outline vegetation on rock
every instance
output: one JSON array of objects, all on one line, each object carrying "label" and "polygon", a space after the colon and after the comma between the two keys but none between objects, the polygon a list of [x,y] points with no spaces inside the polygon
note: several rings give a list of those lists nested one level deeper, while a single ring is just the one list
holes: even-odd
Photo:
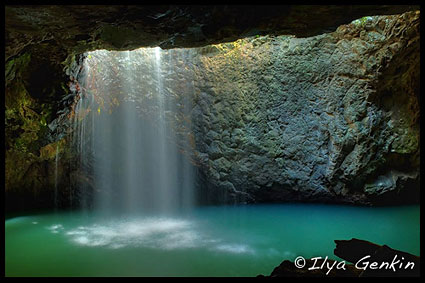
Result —
[{"label": "vegetation on rock", "polygon": [[[227,195],[229,202],[304,200],[362,203],[375,203],[387,195],[393,198],[409,188],[416,192],[419,184],[419,41],[420,37],[419,24],[420,12],[416,11],[394,16],[367,17],[340,27],[333,32],[306,38],[290,36],[256,36],[225,43],[186,50],[185,59],[168,50],[169,61],[164,60],[163,72],[173,74],[164,84],[164,92],[174,97],[177,105],[184,105],[184,100],[190,100],[192,121],[180,113],[167,112],[169,120],[183,139],[188,139],[192,147],[189,154],[198,166],[202,187],[211,192],[208,201],[215,201],[215,196]],[[6,192],[36,192],[54,189],[54,174],[55,158],[58,152],[61,158],[60,179],[64,182],[75,175],[83,176],[70,165],[75,157],[69,150],[69,127],[79,88],[77,78],[84,60],[97,60],[97,76],[109,76],[110,81],[102,85],[96,85],[96,77],[91,77],[92,91],[86,95],[95,96],[98,107],[89,110],[99,115],[108,114],[120,101],[122,94],[113,91],[115,82],[112,78],[121,70],[108,67],[102,63],[103,58],[90,55],[75,56],[80,52],[102,47],[126,49],[126,38],[117,37],[121,28],[105,26],[98,30],[95,42],[83,37],[74,45],[77,49],[65,51],[58,47],[49,57],[49,42],[15,52],[9,48],[5,69],[6,92],[5,101]],[[142,89],[135,88],[133,97],[145,112],[140,114],[149,117],[149,111],[155,111],[151,104],[151,90],[138,97]],[[135,72],[143,67],[136,64],[127,79],[140,79],[147,85],[154,79],[154,66],[144,66],[145,73]],[[112,97],[102,97],[102,87],[107,87]],[[68,184],[64,191],[72,191]]]}]

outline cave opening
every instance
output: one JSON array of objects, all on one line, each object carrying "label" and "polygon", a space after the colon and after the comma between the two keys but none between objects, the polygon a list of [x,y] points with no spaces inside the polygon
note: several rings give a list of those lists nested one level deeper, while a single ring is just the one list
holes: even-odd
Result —
[{"label": "cave opening", "polygon": [[[215,34],[214,26],[193,25],[185,31],[191,35],[176,34],[159,45],[174,48],[146,47],[123,51],[129,46],[155,46],[147,38],[136,44],[132,43],[140,36],[139,23],[132,26],[109,25],[108,22],[91,35],[84,33],[75,35],[75,50],[61,57],[56,52],[51,58],[42,56],[52,41],[44,38],[36,49],[29,47],[6,62],[6,194],[9,207],[19,210],[21,215],[7,215],[6,226],[6,276],[255,276],[272,272],[272,276],[293,275],[299,271],[308,276],[317,274],[306,269],[295,269],[290,261],[273,270],[282,260],[310,263],[308,259],[319,256],[334,261],[346,260],[353,263],[353,254],[341,252],[342,245],[358,245],[354,257],[365,250],[378,253],[373,259],[380,259],[381,252],[392,255],[396,252],[415,262],[419,256],[419,11],[387,16],[348,17],[340,26],[341,18],[318,29],[322,32],[302,31],[311,24],[302,17],[303,9],[295,7],[285,12],[294,35],[282,30],[278,34],[250,30],[236,39],[231,34],[244,27],[244,20]],[[144,11],[149,23],[166,26],[169,15],[174,20],[183,18],[192,9]],[[321,271],[327,276],[368,276],[352,266],[344,273]],[[206,34],[222,43],[200,44]],[[333,240],[358,238],[388,246],[353,240],[344,242]],[[183,40],[190,40],[189,48],[173,47]],[[127,15],[127,19],[137,20],[136,14]],[[59,66],[54,56],[60,57],[63,64]],[[300,12],[300,18],[294,19],[292,13]],[[37,206],[46,210],[34,211]]]}]

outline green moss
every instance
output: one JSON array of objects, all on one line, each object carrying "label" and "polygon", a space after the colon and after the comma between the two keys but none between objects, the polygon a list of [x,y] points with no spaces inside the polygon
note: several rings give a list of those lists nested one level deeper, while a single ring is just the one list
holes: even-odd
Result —
[{"label": "green moss", "polygon": [[372,20],[372,17],[368,16],[364,17],[363,17],[359,19],[352,21],[353,24],[359,26],[363,27],[365,26],[367,22]]},{"label": "green moss", "polygon": [[52,163],[51,155],[55,156],[58,146],[52,144],[53,151],[48,151],[44,150],[44,155],[40,155],[40,149],[48,142],[47,137],[50,130],[47,125],[52,118],[52,111],[53,105],[48,103],[41,103],[31,96],[26,87],[26,79],[31,62],[31,57],[28,53],[10,60],[6,63],[6,72],[5,77],[7,82],[5,92],[5,139],[6,157],[5,161],[6,165],[5,179],[6,189],[16,191],[25,188],[33,190],[37,190],[46,186],[39,181],[39,176],[45,173],[45,159]]},{"label": "green moss", "polygon": [[22,72],[22,71],[26,69],[31,60],[31,57],[29,53],[25,53],[17,58],[11,59],[5,64],[5,76],[6,86],[11,82],[18,76],[19,77]]},{"label": "green moss", "polygon": [[406,128],[403,133],[402,133],[396,138],[392,144],[392,152],[394,152],[404,154],[413,153],[417,151],[419,147],[419,131],[417,131],[411,128]]},{"label": "green moss", "polygon": [[17,58],[11,60],[6,64],[8,72],[6,75],[6,79],[8,82],[6,87],[5,104],[6,108],[5,115],[5,125],[7,136],[6,144],[7,148],[12,148],[23,153],[28,152],[35,152],[37,149],[39,138],[39,132],[41,128],[47,126],[47,119],[35,111],[38,107],[38,105],[30,95],[25,87],[24,75],[30,63],[31,57],[29,54],[25,54]]},{"label": "green moss", "polygon": [[65,138],[62,139],[56,142],[48,144],[40,149],[40,158],[43,160],[51,160],[55,159],[56,155],[59,154],[63,153],[65,150],[66,145],[66,141]]}]

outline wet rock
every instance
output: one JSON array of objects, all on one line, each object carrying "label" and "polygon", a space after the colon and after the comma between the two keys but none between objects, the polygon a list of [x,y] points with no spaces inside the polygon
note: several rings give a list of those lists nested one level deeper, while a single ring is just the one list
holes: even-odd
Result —
[{"label": "wet rock", "polygon": [[125,6],[121,5],[107,6],[76,5],[70,6],[56,5],[29,5],[25,6],[9,5],[5,7],[6,46],[5,51],[6,60],[24,50],[32,48],[37,45],[45,45],[54,56],[65,51],[69,54],[83,53],[88,50],[101,49],[129,50],[141,47],[159,46],[163,48],[196,47],[216,43],[235,40],[242,37],[258,34],[294,34],[301,37],[306,37],[334,30],[340,25],[365,16],[383,14],[396,14],[419,9],[418,6],[391,5],[377,6],[320,6],[298,5],[262,6],[235,6],[169,5],[149,6],[139,5]]},{"label": "wet rock", "polygon": [[[81,73],[81,63],[86,55],[74,56],[96,48],[128,49],[159,44],[165,48],[181,46],[198,46],[230,40],[260,30],[275,36],[256,36],[188,51],[185,58],[178,58],[168,49],[174,70],[188,70],[164,81],[164,90],[191,102],[192,156],[198,167],[199,186],[206,189],[209,200],[237,202],[242,195],[251,202],[296,200],[344,202],[360,204],[376,203],[382,200],[399,201],[404,193],[415,197],[419,191],[419,57],[419,11],[392,16],[368,17],[346,24],[357,17],[379,13],[394,13],[418,8],[406,6],[354,7],[324,6],[317,7],[299,6],[273,8],[252,12],[248,7],[235,9],[242,17],[237,25],[228,15],[236,11],[227,7],[129,7],[49,6],[7,6],[6,11],[6,183],[7,190],[31,190],[45,185],[35,174],[28,174],[25,187],[21,181],[28,166],[23,164],[36,162],[42,148],[69,135],[71,108],[79,92],[75,81]],[[143,81],[148,85],[155,79],[144,73]],[[72,92],[65,84],[69,81],[74,88]],[[171,70],[164,59],[164,70]],[[279,34],[297,34],[298,38]],[[145,73],[153,73],[148,65]],[[229,24],[224,26],[218,18]],[[182,136],[190,136],[184,130]],[[331,27],[327,34],[321,33]]]},{"label": "wet rock", "polygon": [[[210,174],[212,182],[224,172],[236,190],[246,191],[254,201],[280,201],[303,200],[365,204],[374,204],[383,200],[395,202],[403,199],[403,195],[418,195],[419,190],[418,173],[419,132],[418,115],[419,65],[413,62],[419,53],[419,12],[411,12],[397,16],[370,17],[361,22],[355,22],[339,27],[335,32],[308,38],[295,38],[290,36],[268,37],[253,38],[241,40],[220,47],[220,51],[201,50],[194,66],[196,82],[207,81],[213,84],[214,88],[205,89],[203,84],[195,84],[196,91],[202,94],[202,99],[194,102],[194,108],[202,112],[202,119],[193,118],[196,147],[205,149],[210,159],[217,159],[222,156],[232,164],[232,170],[220,162],[214,165],[214,174]],[[214,130],[205,135],[201,130],[206,121],[212,121]],[[230,151],[236,144],[237,151]]]},{"label": "wet rock", "polygon": [[384,244],[383,246],[367,241],[354,238],[350,240],[335,240],[336,246],[334,254],[343,260],[333,260],[326,257],[317,257],[309,259],[297,259],[293,262],[285,259],[280,265],[275,268],[269,276],[259,275],[257,277],[418,277],[420,274],[420,257],[401,251],[392,249]]},{"label": "wet rock", "polygon": [[[402,277],[411,276],[418,277],[420,274],[420,257],[401,251],[392,249],[386,245],[378,245],[364,240],[354,239],[348,240],[335,240],[336,246],[334,253],[337,256],[341,258],[357,265],[361,269],[360,277]],[[377,263],[377,266],[372,266],[373,261]],[[388,265],[381,263],[389,263]],[[408,264],[409,262],[414,264]]]},{"label": "wet rock", "polygon": [[[351,264],[345,264],[344,269],[340,268],[341,269],[336,268],[339,262],[331,259],[319,259],[315,260],[307,259],[304,268],[297,268],[294,263],[288,260],[284,260],[279,266],[275,268],[269,276],[260,275],[256,277],[358,277],[361,272],[357,269]],[[314,266],[318,267],[310,270],[308,269]],[[327,268],[327,266],[332,266],[335,268]],[[324,269],[319,267],[324,266]]]}]

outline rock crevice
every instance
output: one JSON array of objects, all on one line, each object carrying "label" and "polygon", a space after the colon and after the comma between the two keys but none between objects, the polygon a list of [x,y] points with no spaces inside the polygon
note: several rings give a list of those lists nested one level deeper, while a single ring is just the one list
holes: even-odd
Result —
[{"label": "rock crevice", "polygon": [[[191,140],[193,147],[190,155],[198,169],[199,189],[205,191],[200,198],[206,202],[231,202],[327,201],[366,204],[401,200],[409,195],[410,201],[419,199],[419,123],[420,11],[415,11],[389,16],[367,16],[341,26],[360,12],[366,15],[376,12],[411,10],[409,6],[383,6],[366,12],[357,6],[352,13],[311,29],[311,23],[300,25],[293,19],[301,7],[292,7],[283,15],[291,24],[287,31],[304,37],[281,35],[285,30],[275,18],[270,19],[271,27],[262,27],[271,35],[257,35],[235,41],[185,50],[186,60],[173,55],[173,48],[167,51],[174,66],[163,66],[177,71],[164,82],[164,89],[171,92],[182,101],[189,100],[192,123],[179,131]],[[211,28],[221,8],[212,9],[204,24],[199,24],[206,8],[158,7],[131,10],[117,6],[101,8],[95,16],[90,7],[74,7],[79,13],[64,7],[28,7],[6,6],[6,66],[5,70],[6,92],[6,192],[40,192],[48,188],[52,192],[54,158],[57,150],[61,157],[60,167],[63,183],[70,183],[71,176],[79,176],[71,165],[73,156],[69,149],[69,118],[79,87],[77,78],[86,55],[74,55],[98,48],[129,49],[163,42],[163,47],[196,46],[229,40],[249,31],[251,27],[229,23],[232,28]],[[150,34],[158,32],[152,26],[166,30],[170,22],[179,23],[166,33]],[[73,27],[74,20],[86,18],[87,14],[94,16],[90,20]],[[337,23],[338,29],[325,34],[318,34]],[[334,8],[318,8],[323,17]],[[70,195],[72,188],[64,186],[64,195]],[[142,33],[140,23],[150,23]],[[121,28],[129,29],[124,39]],[[118,20],[116,8],[123,13]],[[188,76],[194,83],[184,83]],[[76,179],[84,183],[87,176]],[[130,27],[134,16],[136,26]],[[61,36],[56,33],[66,30]]]}]

